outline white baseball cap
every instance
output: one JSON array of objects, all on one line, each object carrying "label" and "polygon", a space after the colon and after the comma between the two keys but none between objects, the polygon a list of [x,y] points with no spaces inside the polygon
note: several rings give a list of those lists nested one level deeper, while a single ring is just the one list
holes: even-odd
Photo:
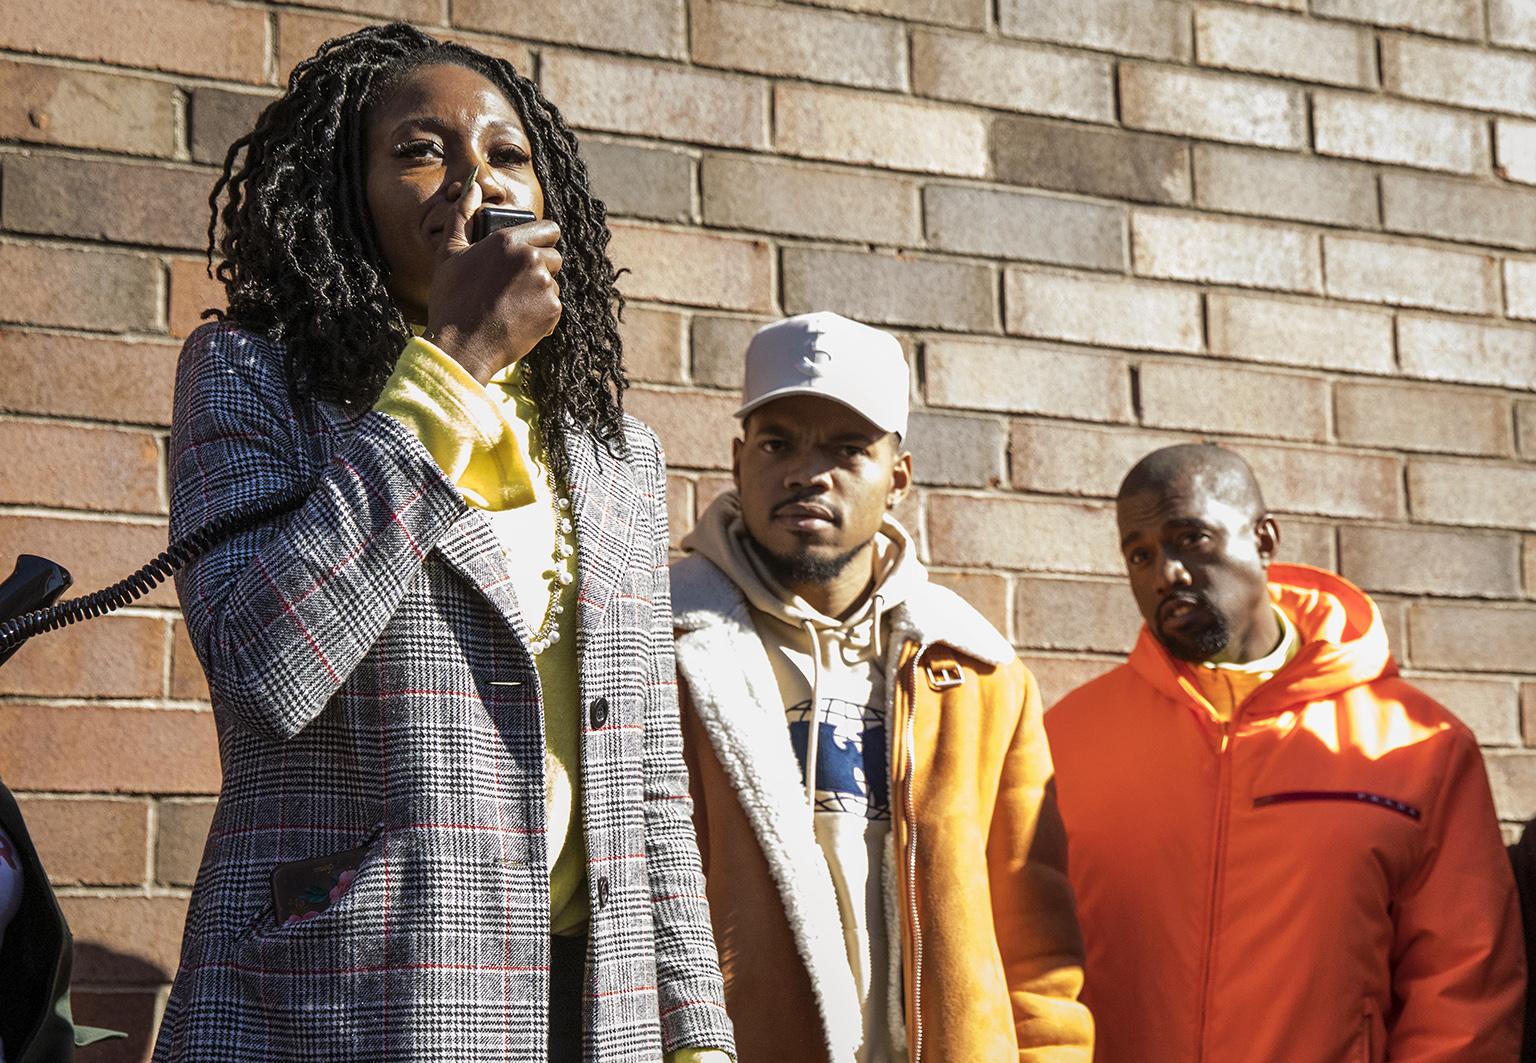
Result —
[{"label": "white baseball cap", "polygon": [[890,334],[828,311],[797,315],[758,329],[746,350],[743,403],[734,416],[741,418],[768,402],[790,395],[813,395],[833,400],[850,408],[881,429],[906,437],[908,420],[909,371],[901,344]]}]

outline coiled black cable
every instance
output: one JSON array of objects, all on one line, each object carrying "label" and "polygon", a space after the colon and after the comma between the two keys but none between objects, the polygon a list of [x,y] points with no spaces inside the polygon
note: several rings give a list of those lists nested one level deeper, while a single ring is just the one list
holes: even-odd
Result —
[{"label": "coiled black cable", "polygon": [[0,624],[0,660],[34,636],[111,612],[133,602],[173,575],[189,562],[236,534],[246,531],[297,507],[312,489],[306,487],[244,505],[170,543],[165,551],[124,579],[98,591],[26,613]]}]

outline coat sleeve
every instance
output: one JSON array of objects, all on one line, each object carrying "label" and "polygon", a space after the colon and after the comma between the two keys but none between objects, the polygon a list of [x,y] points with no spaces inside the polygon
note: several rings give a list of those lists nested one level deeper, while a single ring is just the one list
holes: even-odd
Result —
[{"label": "coat sleeve", "polygon": [[173,539],[252,503],[286,494],[301,499],[293,511],[230,538],[189,565],[177,577],[178,593],[192,642],[206,673],[214,706],[253,731],[281,741],[299,733],[321,710],[371,647],[391,617],[431,546],[463,511],[464,505],[427,450],[403,424],[380,412],[364,414],[325,467],[306,472],[307,438],[290,401],[280,350],[263,339],[228,326],[210,325],[195,331],[183,348],[178,368],[170,455],[171,529]]},{"label": "coat sleeve", "polygon": [[1036,682],[1020,662],[1014,665],[1024,673],[1024,706],[1006,758],[988,846],[988,862],[996,931],[1010,993],[1021,1063],[1089,1063],[1093,1053],[1093,1021],[1086,1007],[1078,998],[1083,982],[1084,947],[1067,874],[1067,847],[1064,827],[1056,804],[1052,762],[1043,723],[1043,710]]},{"label": "coat sleeve", "polygon": [[650,453],[645,485],[653,513],[653,624],[646,704],[644,710],[644,810],[646,833],[646,863],[652,900],[660,1013],[666,1052],[689,1047],[735,1050],[732,1028],[724,1006],[724,991],[695,836],[688,774],[684,758],[678,699],[670,598],[669,549],[665,465],[655,438],[647,432]]},{"label": "coat sleeve", "polygon": [[1386,1057],[1395,1063],[1491,1063],[1519,1058],[1526,972],[1515,883],[1501,838],[1483,762],[1473,736],[1459,728],[1450,732],[1450,751],[1440,792],[1426,824],[1428,834],[1420,867],[1395,898],[1392,973],[1395,1020],[1389,1022]]}]

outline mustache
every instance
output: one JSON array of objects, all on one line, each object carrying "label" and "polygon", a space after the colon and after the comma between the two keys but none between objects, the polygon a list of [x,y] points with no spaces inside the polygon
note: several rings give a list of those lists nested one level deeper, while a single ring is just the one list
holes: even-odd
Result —
[{"label": "mustache", "polygon": [[1180,591],[1169,594],[1160,601],[1157,608],[1157,615],[1160,621],[1169,609],[1177,605],[1190,605],[1203,608],[1209,611],[1213,609],[1212,603],[1202,591]]},{"label": "mustache", "polygon": [[806,506],[819,511],[831,522],[836,525],[841,525],[841,516],[830,506],[820,499],[821,492],[814,490],[804,490],[774,505],[770,511],[770,517],[775,517],[781,514],[784,510],[797,506]]}]

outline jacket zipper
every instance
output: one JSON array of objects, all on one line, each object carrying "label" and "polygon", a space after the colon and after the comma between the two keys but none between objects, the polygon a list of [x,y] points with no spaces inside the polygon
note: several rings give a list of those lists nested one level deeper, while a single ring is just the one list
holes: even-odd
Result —
[{"label": "jacket zipper", "polygon": [[904,816],[908,829],[906,869],[908,905],[913,945],[912,967],[913,971],[913,1013],[910,1018],[911,1034],[911,1063],[921,1063],[923,1042],[922,1010],[921,999],[923,952],[922,933],[916,888],[917,846],[917,828],[913,796],[915,769],[915,710],[918,667],[924,654],[929,647],[923,644],[913,658],[909,676],[909,705],[904,728],[904,758],[906,765]]},{"label": "jacket zipper", "polygon": [[1229,816],[1231,773],[1230,769],[1231,721],[1222,721],[1219,754],[1218,794],[1208,910],[1208,920],[1201,981],[1200,1018],[1198,1029],[1197,1063],[1206,1059],[1206,1031],[1214,963],[1215,940],[1227,823]]}]

